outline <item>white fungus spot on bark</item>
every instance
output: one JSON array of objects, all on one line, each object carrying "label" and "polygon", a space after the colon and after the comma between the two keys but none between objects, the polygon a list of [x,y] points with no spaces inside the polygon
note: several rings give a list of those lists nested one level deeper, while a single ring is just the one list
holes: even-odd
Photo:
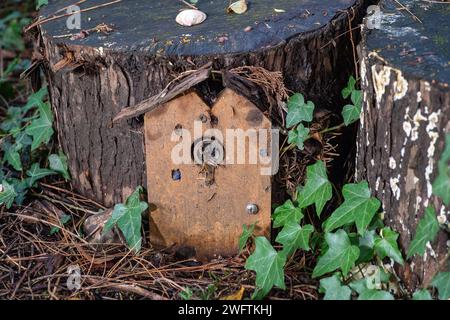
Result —
[{"label": "white fungus spot on bark", "polygon": [[436,148],[435,146],[439,136],[438,132],[434,131],[437,127],[440,111],[434,112],[429,115],[428,120],[428,124],[426,130],[430,139],[430,143],[428,149],[427,148],[428,164],[425,170],[425,177],[427,185],[427,196],[430,198],[432,194],[432,188],[431,175],[434,169],[434,156]]},{"label": "white fungus spot on bark", "polygon": [[420,109],[419,108],[413,118],[414,127],[412,128],[411,133],[411,141],[415,141],[417,140],[419,135],[418,133],[420,126],[420,122],[422,121],[426,121],[427,119],[427,118],[423,116]]},{"label": "white fungus spot on bark", "polygon": [[412,127],[410,122],[406,121],[404,122],[403,123],[403,129],[407,137],[409,137],[411,135]]},{"label": "white fungus spot on bark", "polygon": [[420,103],[422,100],[422,94],[419,90],[417,93],[417,103]]},{"label": "white fungus spot on bark", "polygon": [[447,213],[445,207],[446,206],[442,206],[439,214],[437,218],[438,222],[442,225],[445,225],[443,224],[447,223]]},{"label": "white fungus spot on bark", "polygon": [[[363,86],[367,86],[368,84],[367,78],[366,59],[364,59],[361,64],[360,70],[361,80]],[[364,92],[365,93],[366,93],[365,89]]]},{"label": "white fungus spot on bark", "polygon": [[385,93],[385,89],[388,84],[389,86],[391,73],[391,69],[392,68],[383,66],[381,70],[377,73],[376,66],[377,65],[373,65],[371,69],[372,73],[372,75],[376,97],[377,107],[378,109],[380,106],[381,100],[383,96]]},{"label": "white fungus spot on bark", "polygon": [[389,160],[389,168],[393,169],[393,171],[396,167],[396,162],[394,158],[392,157],[390,157]]},{"label": "white fungus spot on bark", "polygon": [[404,223],[403,219],[400,217],[399,218],[399,222],[401,226],[403,232],[406,232],[408,229]]},{"label": "white fungus spot on bark", "polygon": [[436,254],[432,247],[430,242],[427,242],[426,246],[429,252],[431,257],[436,258]]},{"label": "white fungus spot on bark", "polygon": [[399,201],[400,197],[401,191],[398,185],[399,183],[399,179],[397,178],[391,178],[390,181],[390,186],[393,194],[397,201],[398,199]]},{"label": "white fungus spot on bark", "polygon": [[401,71],[399,70],[397,70],[393,69],[396,71],[397,75],[397,80],[393,82],[395,91],[394,96],[394,101],[402,99],[406,94],[408,89],[408,82],[403,76]]},{"label": "white fungus spot on bark", "polygon": [[417,214],[421,209],[420,205],[422,201],[422,198],[419,196],[416,197],[415,210],[415,214]]}]

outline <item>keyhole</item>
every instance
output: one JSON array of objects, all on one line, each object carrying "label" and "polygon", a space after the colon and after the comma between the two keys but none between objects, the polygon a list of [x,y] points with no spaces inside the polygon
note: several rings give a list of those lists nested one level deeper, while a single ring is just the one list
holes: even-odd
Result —
[{"label": "keyhole", "polygon": [[191,151],[191,155],[193,160],[195,164],[200,165],[206,164],[215,167],[224,163],[224,148],[222,143],[213,136],[211,137],[204,137],[197,140],[192,144]]}]

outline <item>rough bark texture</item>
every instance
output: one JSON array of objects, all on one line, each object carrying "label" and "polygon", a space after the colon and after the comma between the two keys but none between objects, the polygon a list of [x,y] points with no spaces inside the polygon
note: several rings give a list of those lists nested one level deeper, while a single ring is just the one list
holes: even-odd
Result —
[{"label": "rough bark texture", "polygon": [[[401,249],[406,252],[415,234],[417,224],[428,206],[434,207],[440,215],[449,215],[449,210],[432,193],[432,184],[437,174],[437,163],[444,148],[446,133],[450,133],[450,91],[449,84],[445,82],[450,67],[439,66],[439,61],[449,58],[439,55],[439,51],[433,51],[434,57],[424,57],[418,50],[431,50],[429,41],[420,44],[415,41],[424,40],[416,34],[399,36],[401,30],[409,30],[408,27],[430,40],[431,35],[422,33],[436,21],[424,19],[419,8],[415,7],[414,13],[424,20],[422,26],[405,13],[405,17],[394,8],[387,6],[382,10],[397,15],[397,19],[389,18],[389,23],[383,24],[379,30],[367,30],[363,32],[361,73],[363,93],[363,109],[358,142],[357,179],[367,179],[374,195],[381,200],[385,214],[385,223],[400,233],[399,242]],[[428,246],[424,257],[415,257],[406,262],[404,267],[397,267],[398,274],[411,292],[422,286],[426,287],[439,269],[445,266],[444,262],[448,251],[447,243],[448,233],[440,230],[437,240]],[[411,67],[410,61],[416,61],[415,67]],[[400,52],[410,52],[402,56]],[[417,50],[411,50],[416,44]]]},{"label": "rough bark texture", "polygon": [[[84,40],[54,39],[53,35],[64,33],[59,20],[42,26],[43,43],[52,105],[56,114],[58,135],[61,146],[68,157],[73,186],[77,191],[109,206],[121,201],[138,185],[146,185],[144,150],[142,127],[142,117],[111,125],[111,121],[123,107],[131,106],[158,93],[180,72],[213,61],[214,70],[222,70],[245,65],[260,66],[272,71],[283,71],[287,89],[304,93],[308,99],[325,109],[336,110],[341,104],[340,91],[344,86],[355,65],[352,44],[359,41],[358,33],[344,33],[359,24],[366,12],[366,7],[375,1],[361,0],[356,1],[342,0],[329,5],[332,10],[323,10],[328,1],[309,1],[305,6],[298,4],[294,13],[287,11],[286,16],[268,17],[255,24],[259,41],[254,43],[252,49],[232,45],[222,48],[216,44],[209,44],[216,39],[207,39],[207,54],[203,54],[200,44],[192,45],[183,50],[181,45],[164,47],[144,45],[140,46],[113,44],[109,48],[104,45],[111,36],[93,35]],[[98,12],[94,10],[86,28],[92,27],[101,22],[108,22],[107,7]],[[230,30],[229,39],[231,43],[246,43],[247,33],[241,30],[237,35]],[[295,32],[270,32],[261,28],[271,24],[282,30],[289,29],[291,23]],[[47,14],[62,6],[62,2],[54,0],[45,10]],[[150,40],[152,34],[143,34],[141,40]],[[268,40],[264,40],[263,34],[267,34]],[[146,1],[140,1],[136,3],[153,3]],[[119,5],[127,6],[127,1]]]}]

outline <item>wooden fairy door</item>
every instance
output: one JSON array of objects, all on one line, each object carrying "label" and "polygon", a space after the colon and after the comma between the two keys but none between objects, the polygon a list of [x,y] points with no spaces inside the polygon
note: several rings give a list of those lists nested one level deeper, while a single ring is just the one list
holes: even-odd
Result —
[{"label": "wooden fairy door", "polygon": [[199,259],[207,259],[219,256],[230,256],[238,253],[238,241],[243,225],[250,225],[257,222],[255,230],[257,234],[269,236],[271,221],[271,165],[266,161],[271,158],[272,146],[271,123],[256,106],[230,89],[224,89],[212,109],[194,92],[190,92],[167,103],[156,110],[145,115],[145,133],[148,200],[157,207],[150,215],[150,239],[153,245],[167,247],[173,246],[187,248]]}]

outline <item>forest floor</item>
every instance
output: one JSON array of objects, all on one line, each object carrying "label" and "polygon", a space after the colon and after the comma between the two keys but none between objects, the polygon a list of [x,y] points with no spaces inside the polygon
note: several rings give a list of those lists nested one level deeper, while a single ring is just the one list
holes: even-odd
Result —
[{"label": "forest floor", "polygon": [[[26,198],[21,205],[14,204],[10,209],[0,206],[0,299],[185,299],[248,299],[254,291],[255,273],[244,269],[244,265],[249,252],[245,251],[239,256],[226,259],[217,259],[203,264],[194,260],[183,260],[166,250],[153,250],[148,241],[148,221],[143,221],[143,247],[139,254],[134,254],[122,244],[95,246],[84,240],[82,225],[87,217],[107,208],[72,191],[70,183],[57,176],[51,176],[43,179],[29,190]],[[18,105],[24,105],[32,92],[31,79],[20,79],[20,74],[29,67],[33,51],[32,44],[22,37],[22,27],[30,22],[34,11],[34,2],[18,4],[14,1],[7,1],[0,8],[0,124],[8,119],[8,108]],[[299,252],[289,260],[285,270],[287,290],[272,290],[267,299],[318,299],[318,281],[310,279],[314,258],[311,253]],[[52,142],[47,153],[57,149],[57,141]],[[61,216],[71,216],[63,226],[60,222]],[[0,167],[4,175],[7,169],[2,158]],[[73,277],[80,274],[80,282]]]}]

